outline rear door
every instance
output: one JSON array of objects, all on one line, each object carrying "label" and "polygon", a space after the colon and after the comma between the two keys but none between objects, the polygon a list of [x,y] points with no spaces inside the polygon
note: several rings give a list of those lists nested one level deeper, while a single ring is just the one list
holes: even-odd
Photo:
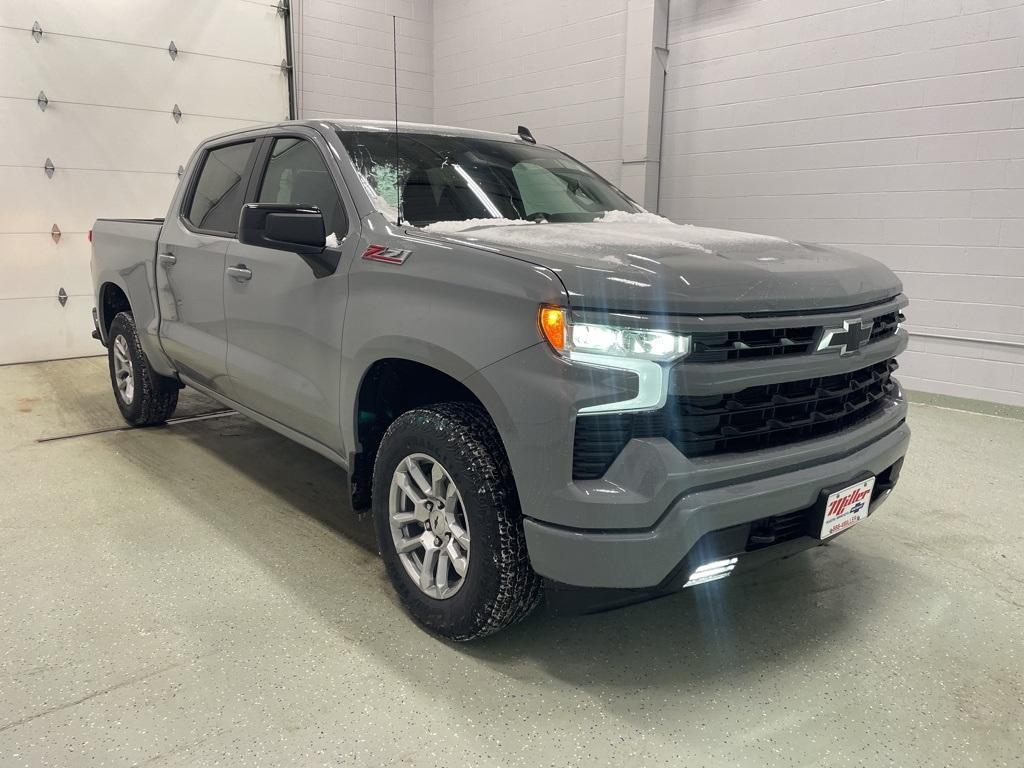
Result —
[{"label": "rear door", "polygon": [[156,269],[161,317],[161,340],[166,353],[182,373],[196,382],[222,394],[227,394],[226,367],[227,343],[223,293],[227,249],[236,236],[241,207],[260,143],[259,139],[250,138],[206,147],[197,159],[196,168],[178,215],[167,218],[159,244]]},{"label": "rear door", "polygon": [[355,209],[323,138],[313,129],[294,127],[269,135],[261,151],[248,197],[253,201],[314,205],[322,211],[330,244],[316,263],[295,253],[231,242],[226,259],[231,272],[223,277],[228,343],[227,366],[232,399],[335,450],[341,450],[339,407],[342,329],[348,295],[348,272],[357,244]]}]

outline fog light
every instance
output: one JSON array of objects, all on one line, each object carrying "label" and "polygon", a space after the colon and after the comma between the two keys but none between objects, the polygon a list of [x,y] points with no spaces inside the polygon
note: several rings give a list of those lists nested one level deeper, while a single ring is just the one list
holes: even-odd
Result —
[{"label": "fog light", "polygon": [[730,575],[738,561],[737,557],[719,560],[707,563],[700,566],[692,572],[688,580],[684,585],[684,588],[724,578]]}]

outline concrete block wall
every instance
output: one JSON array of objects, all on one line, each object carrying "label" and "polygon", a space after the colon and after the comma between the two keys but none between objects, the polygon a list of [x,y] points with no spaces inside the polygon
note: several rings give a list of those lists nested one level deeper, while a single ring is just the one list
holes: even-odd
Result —
[{"label": "concrete block wall", "polygon": [[541,142],[555,144],[592,166],[615,183],[620,180],[627,0],[590,0],[578,2],[544,0],[436,0],[434,7],[434,118],[438,122],[512,133],[520,123],[528,126]]},{"label": "concrete block wall", "polygon": [[705,0],[671,0],[661,183],[661,213],[675,219],[847,246],[878,258],[898,272],[913,302],[908,312],[912,346],[902,359],[901,379],[908,388],[1024,405],[1024,2],[1017,0]]},{"label": "concrete block wall", "polygon": [[433,0],[293,0],[293,22],[295,26],[297,73],[297,98],[300,117],[348,117],[374,119],[392,119],[395,113],[393,24],[397,24],[399,114],[402,120],[431,122],[433,117]]}]

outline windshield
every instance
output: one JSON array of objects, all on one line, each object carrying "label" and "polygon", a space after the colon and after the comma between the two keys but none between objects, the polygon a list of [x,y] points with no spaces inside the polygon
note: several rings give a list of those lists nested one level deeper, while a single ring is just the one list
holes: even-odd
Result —
[{"label": "windshield", "polygon": [[561,152],[547,148],[503,141],[417,133],[401,133],[396,144],[394,132],[339,131],[339,135],[377,208],[394,220],[400,211],[402,220],[421,228],[438,222],[495,219],[564,222],[589,222],[609,211],[635,212],[641,210],[601,177]]}]

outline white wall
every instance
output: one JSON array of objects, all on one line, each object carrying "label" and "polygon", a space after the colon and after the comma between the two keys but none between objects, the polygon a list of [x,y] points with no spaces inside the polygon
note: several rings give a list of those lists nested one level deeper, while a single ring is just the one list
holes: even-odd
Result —
[{"label": "white wall", "polygon": [[660,212],[676,219],[842,245],[879,258],[897,271],[913,301],[910,308],[911,348],[901,359],[903,384],[910,388],[1024,405],[1024,347],[932,338],[935,334],[1024,343],[1024,4],[1018,0],[786,0],[672,0],[670,15]]},{"label": "white wall", "polygon": [[305,118],[321,117],[393,119],[395,110],[394,73],[394,26],[397,22],[399,115],[402,120],[431,122],[433,117],[433,21],[432,0],[300,0],[293,3],[293,22],[296,26],[299,116]]},{"label": "white wall", "polygon": [[[203,137],[251,124],[287,118],[287,82],[279,67],[285,52],[284,24],[272,5],[229,0],[184,3],[179,0],[105,0],[101,3],[83,3],[78,0],[1,0],[0,5],[0,330],[0,364],[102,353],[102,348],[91,338],[93,302],[87,233],[96,217],[162,217],[178,182],[177,171]],[[47,158],[52,158],[55,172],[49,179],[42,169]],[[44,112],[35,101],[42,90],[50,101]],[[44,32],[37,42],[30,31],[37,20]],[[167,49],[173,39],[180,53],[172,61]],[[54,223],[63,232],[58,243],[50,237]],[[176,102],[183,114],[179,123],[170,114]],[[63,307],[56,298],[61,287],[69,297]]]},{"label": "white wall", "polygon": [[585,2],[553,2],[549,0],[436,0],[434,7],[434,62],[435,80],[434,119],[438,122],[513,133],[519,124],[526,125],[542,143],[555,144],[598,170],[616,183],[620,180],[627,0],[589,0]]}]

